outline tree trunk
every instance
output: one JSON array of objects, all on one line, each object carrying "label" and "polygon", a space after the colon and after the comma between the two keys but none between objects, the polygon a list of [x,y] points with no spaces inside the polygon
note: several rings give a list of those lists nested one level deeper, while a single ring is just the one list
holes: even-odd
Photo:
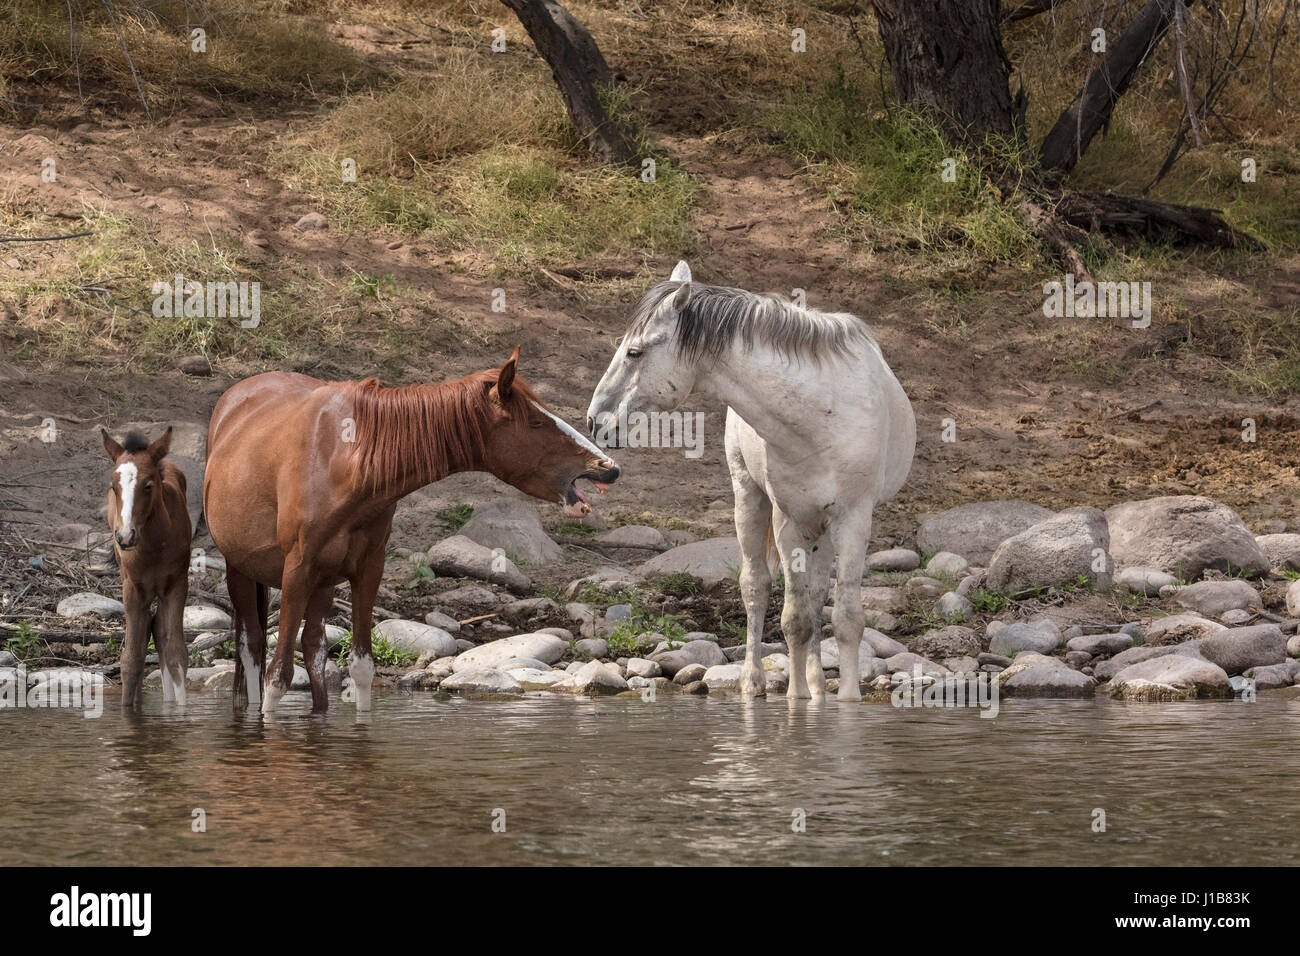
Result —
[{"label": "tree trunk", "polygon": [[1099,68],[1093,71],[1083,89],[1058,119],[1039,149],[1044,169],[1066,172],[1072,169],[1094,136],[1109,122],[1115,103],[1131,84],[1140,66],[1161,40],[1173,20],[1176,0],[1149,0],[1117,40],[1111,45]]},{"label": "tree trunk", "polygon": [[960,141],[977,142],[986,132],[1014,137],[1022,125],[1024,106],[1022,93],[1013,103],[1009,90],[1010,65],[1002,45],[1000,27],[1001,9],[998,0],[872,0],[885,52],[890,65],[898,101],[930,114],[951,136]]},{"label": "tree trunk", "polygon": [[1141,236],[1156,241],[1167,239],[1176,243],[1193,243],[1221,247],[1255,246],[1255,240],[1234,230],[1216,210],[1200,207],[1179,205],[1120,195],[1104,195],[1069,193],[1064,196],[1057,207],[1057,213],[1072,225],[1085,230],[1098,229]]},{"label": "tree trunk", "polygon": [[627,134],[608,114],[599,98],[598,87],[608,87],[611,82],[610,70],[590,32],[562,6],[552,0],[500,0],[503,4],[513,10],[533,41],[539,53],[551,68],[570,118],[595,155],[605,163],[630,164],[635,158],[635,150]]}]

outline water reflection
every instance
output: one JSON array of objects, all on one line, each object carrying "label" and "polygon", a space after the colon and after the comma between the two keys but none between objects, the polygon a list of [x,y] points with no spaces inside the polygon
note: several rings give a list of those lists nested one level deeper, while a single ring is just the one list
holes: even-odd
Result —
[{"label": "water reflection", "polygon": [[[289,695],[276,719],[231,715],[228,696],[197,694],[182,711],[147,696],[143,717],[108,711],[99,721],[56,710],[0,711],[0,756],[9,770],[0,780],[0,864],[230,863],[273,864],[437,863],[796,864],[1295,864],[1300,836],[1300,810],[1295,806],[1300,700],[1264,694],[1258,702],[1127,705],[1105,701],[1005,702],[997,720],[980,719],[976,709],[896,709],[890,706],[676,697],[579,700],[545,695],[504,702],[394,693],[377,697],[373,715],[359,722],[351,706],[336,707],[323,719],[308,716],[308,694]],[[195,809],[206,816],[206,833],[192,831]],[[1106,831],[1094,832],[1096,811],[1105,813]]]}]

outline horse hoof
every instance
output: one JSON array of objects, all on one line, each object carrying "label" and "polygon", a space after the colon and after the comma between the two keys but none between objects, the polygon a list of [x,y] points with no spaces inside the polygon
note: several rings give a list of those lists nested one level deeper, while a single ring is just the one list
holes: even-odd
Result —
[{"label": "horse hoof", "polygon": [[263,714],[268,714],[274,711],[284,693],[284,689],[277,686],[274,682],[270,682],[265,688],[261,704],[261,710]]}]

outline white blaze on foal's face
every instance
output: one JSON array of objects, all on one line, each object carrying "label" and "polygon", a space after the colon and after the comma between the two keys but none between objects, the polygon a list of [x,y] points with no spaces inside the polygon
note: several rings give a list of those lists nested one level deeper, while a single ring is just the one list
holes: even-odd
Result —
[{"label": "white blaze on foal's face", "polygon": [[127,537],[132,530],[132,518],[135,501],[138,476],[138,466],[128,461],[116,467],[118,479],[120,507],[120,526],[117,531],[123,538]]}]

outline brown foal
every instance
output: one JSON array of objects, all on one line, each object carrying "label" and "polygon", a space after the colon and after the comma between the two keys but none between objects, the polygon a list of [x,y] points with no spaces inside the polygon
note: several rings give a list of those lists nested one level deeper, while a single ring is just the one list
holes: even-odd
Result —
[{"label": "brown foal", "polygon": [[136,710],[142,706],[142,674],[149,636],[153,636],[161,664],[164,700],[184,704],[186,700],[185,679],[188,657],[183,628],[183,614],[188,591],[191,527],[186,504],[186,478],[179,468],[165,459],[173,433],[171,428],[152,443],[136,433],[128,434],[121,445],[101,428],[103,445],[114,466],[107,501],[107,512],[121,577],[126,621],[126,631],[121,661],[123,707]]},{"label": "brown foal", "polygon": [[[332,605],[335,585],[347,581],[351,585],[352,647],[350,669],[358,711],[370,710],[374,667],[371,652],[371,617],[397,501],[412,491],[460,471],[487,471],[531,496],[563,505],[567,514],[580,516],[589,510],[574,482],[583,477],[601,487],[619,477],[615,462],[548,410],[516,374],[519,348],[503,366],[444,384],[381,388],[376,380],[332,383],[294,373],[265,373],[236,384],[218,400],[209,426],[203,508],[214,542],[225,558],[238,644],[234,694],[236,707],[260,703],[264,714],[272,711],[292,680],[295,639],[301,623],[303,660],[311,683],[313,712],[326,712],[324,620]],[[266,674],[267,587],[281,588],[278,644],[270,672]]]}]

